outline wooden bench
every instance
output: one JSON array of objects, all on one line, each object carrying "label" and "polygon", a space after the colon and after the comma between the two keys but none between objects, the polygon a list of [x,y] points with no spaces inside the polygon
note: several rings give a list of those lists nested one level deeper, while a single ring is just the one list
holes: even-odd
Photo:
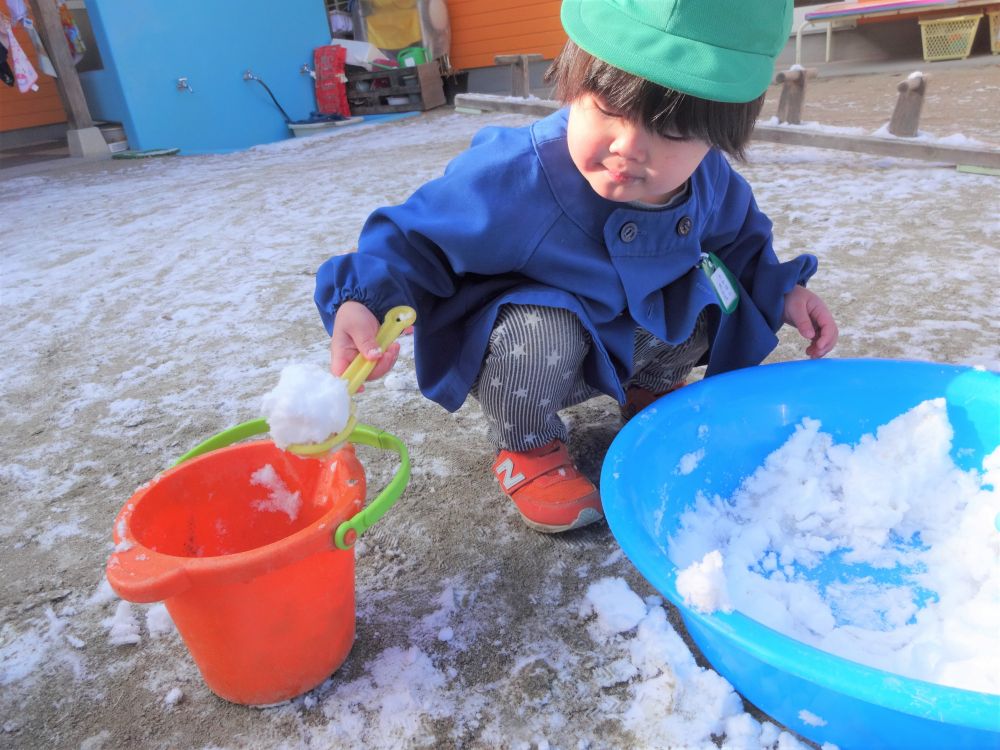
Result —
[{"label": "wooden bench", "polygon": [[816,7],[806,12],[803,20],[796,30],[795,63],[801,65],[802,33],[810,25],[826,24],[826,39],[825,62],[829,63],[831,60],[833,28],[837,22],[852,21],[870,21],[875,22],[917,17],[922,14],[933,13],[939,16],[951,14],[959,15],[972,9],[974,13],[998,4],[996,0],[850,0]]},{"label": "wooden bench", "polygon": [[530,62],[541,60],[545,57],[537,52],[529,54],[514,54],[494,55],[494,61],[496,65],[511,65],[512,80],[511,95],[516,97],[527,98],[530,94],[530,83],[529,66]]}]

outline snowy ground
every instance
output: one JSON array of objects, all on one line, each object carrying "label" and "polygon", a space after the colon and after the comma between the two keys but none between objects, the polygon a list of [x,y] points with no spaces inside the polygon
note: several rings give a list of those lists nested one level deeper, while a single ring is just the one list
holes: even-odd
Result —
[{"label": "snowy ground", "polygon": [[[687,650],[675,611],[663,604],[621,553],[605,525],[554,538],[529,532],[493,486],[483,418],[473,403],[451,415],[418,396],[408,345],[397,370],[358,399],[360,420],[395,433],[411,447],[415,474],[403,501],[364,537],[358,549],[358,637],[346,664],[321,687],[283,707],[257,711],[225,703],[206,690],[162,607],[120,604],[102,583],[114,516],[134,489],[204,437],[257,415],[261,398],[288,362],[325,362],[327,340],[311,302],[314,270],[328,255],[352,250],[359,227],[373,207],[398,201],[441,169],[488,120],[441,111],[379,127],[365,126],[227,155],[115,163],[3,180],[0,192],[5,208],[0,306],[4,321],[0,367],[0,503],[0,747],[161,748],[492,747],[666,747],[797,748],[803,743],[768,722]],[[958,173],[938,165],[761,144],[743,169],[775,224],[779,256],[807,249],[820,256],[821,271],[812,285],[836,311],[843,333],[836,357],[874,356],[1000,367],[997,178]],[[616,405],[603,398],[569,412],[573,449],[583,469],[594,476],[618,426]],[[372,487],[380,486],[395,467],[372,452],[362,454]],[[961,133],[987,142],[995,121],[965,131],[957,120],[934,135]],[[997,99],[1000,77],[995,67],[981,73],[984,102]],[[784,335],[772,361],[801,357],[797,336]],[[488,122],[519,126],[530,118],[499,114]]]}]

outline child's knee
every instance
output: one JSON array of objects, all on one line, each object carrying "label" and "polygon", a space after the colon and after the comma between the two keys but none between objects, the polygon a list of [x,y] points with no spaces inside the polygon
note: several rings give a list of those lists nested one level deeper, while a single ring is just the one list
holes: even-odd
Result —
[{"label": "child's knee", "polygon": [[505,354],[509,356],[563,362],[582,361],[591,347],[590,336],[576,314],[568,309],[536,305],[507,303],[501,307],[490,338],[490,352],[494,354]]}]

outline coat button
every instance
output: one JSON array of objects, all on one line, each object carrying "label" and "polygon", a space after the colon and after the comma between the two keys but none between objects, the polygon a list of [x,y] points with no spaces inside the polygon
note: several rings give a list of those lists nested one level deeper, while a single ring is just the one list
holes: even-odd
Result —
[{"label": "coat button", "polygon": [[688,235],[692,228],[692,220],[687,216],[683,216],[678,222],[676,226],[676,230],[679,235],[684,236]]},{"label": "coat button", "polygon": [[636,223],[631,221],[624,224],[620,229],[619,236],[622,241],[626,243],[630,243],[635,240],[638,234],[638,227]]}]

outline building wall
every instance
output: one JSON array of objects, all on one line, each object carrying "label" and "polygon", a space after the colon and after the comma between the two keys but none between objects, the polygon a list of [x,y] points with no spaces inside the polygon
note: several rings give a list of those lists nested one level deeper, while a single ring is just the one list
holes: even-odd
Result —
[{"label": "building wall", "polygon": [[560,0],[508,0],[504,3],[493,0],[447,0],[452,38],[450,60],[454,69],[463,70],[492,66],[494,54],[540,53],[547,59],[553,59],[562,48],[567,38],[559,19]]},{"label": "building wall", "polygon": [[[312,66],[312,49],[330,42],[330,32],[323,0],[287,0],[279,4],[266,0],[241,0],[240,4],[182,0],[87,0],[90,19],[104,68],[80,74],[93,118],[122,123],[132,150],[179,147],[182,153],[212,153],[232,151],[289,137],[290,133],[280,113],[259,83],[242,79],[248,68],[265,82],[292,119],[306,119],[315,108],[313,80],[299,71],[304,62]],[[177,89],[177,79],[186,76],[192,91]]]},{"label": "building wall", "polygon": [[15,30],[15,36],[39,75],[37,83],[38,91],[30,91],[22,95],[16,87],[10,87],[0,84],[0,132],[7,132],[20,129],[54,124],[65,123],[67,119],[54,79],[41,72],[34,47],[24,29],[19,25]]}]

